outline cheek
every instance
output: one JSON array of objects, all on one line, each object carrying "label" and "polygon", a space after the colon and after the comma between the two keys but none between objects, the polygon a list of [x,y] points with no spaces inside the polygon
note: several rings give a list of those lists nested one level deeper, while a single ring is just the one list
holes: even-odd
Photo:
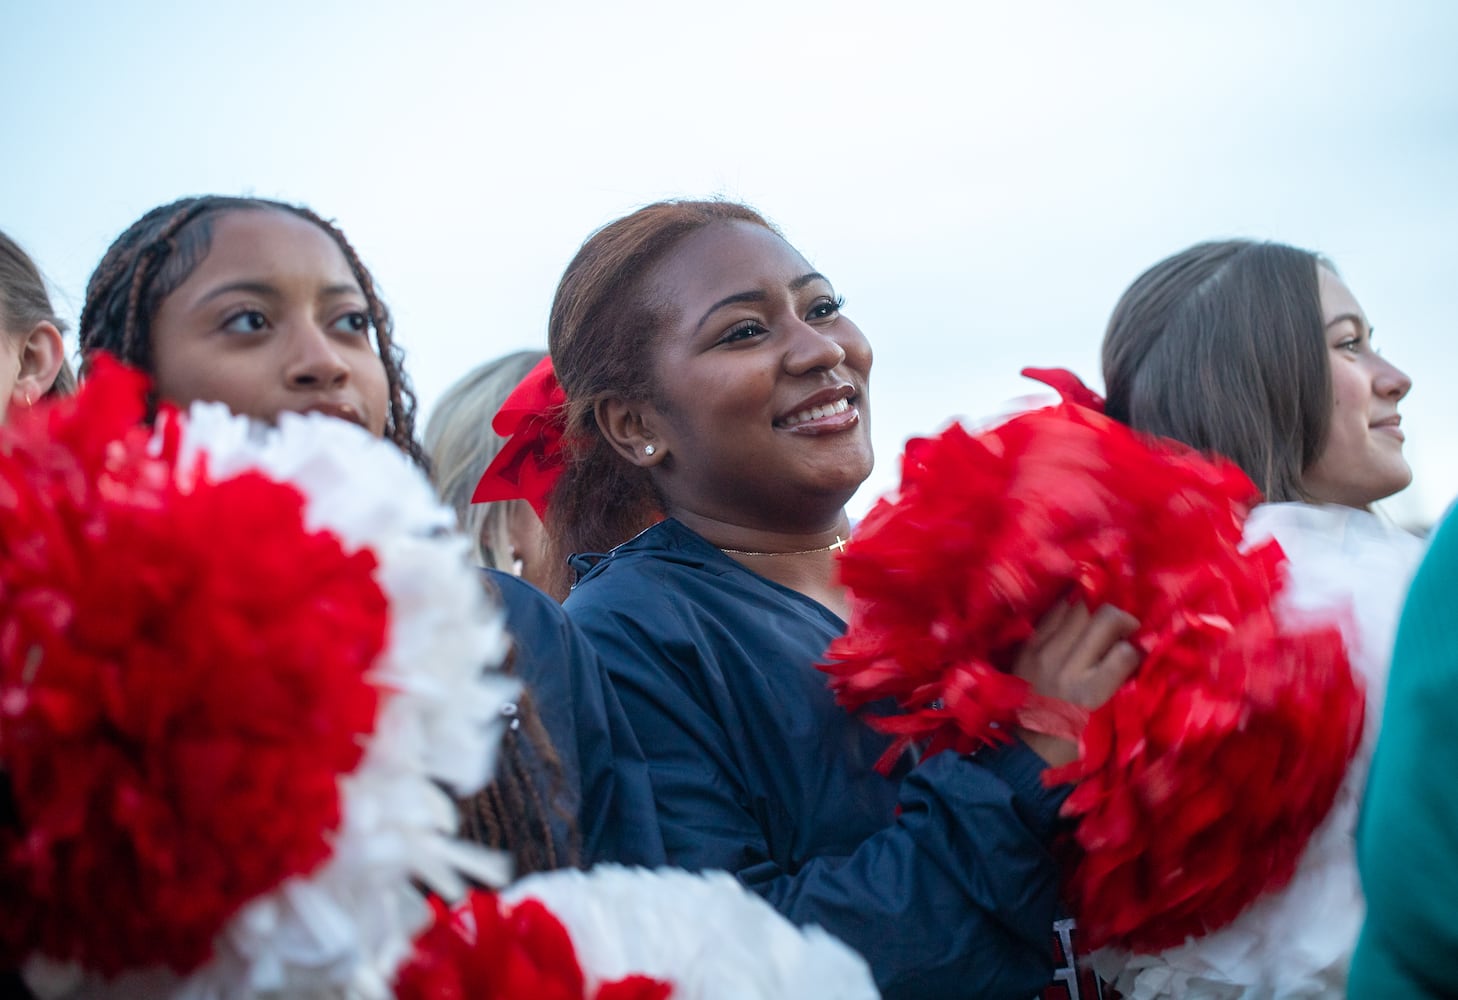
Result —
[{"label": "cheek", "polygon": [[[191,402],[207,391],[206,374],[215,367],[207,363],[209,359],[204,356],[192,357],[189,352],[172,343],[170,338],[154,337],[150,362],[152,376],[157,394],[163,399],[183,405]],[[232,400],[223,400],[231,405]]]},{"label": "cheek", "polygon": [[371,354],[370,361],[361,366],[358,376],[363,406],[367,415],[367,423],[371,432],[377,436],[383,435],[390,409],[390,395],[388,379],[383,363],[377,355]]},{"label": "cheek", "polygon": [[847,364],[855,370],[868,377],[873,361],[873,351],[868,339],[853,323],[848,323],[849,331],[838,339],[847,357]]}]

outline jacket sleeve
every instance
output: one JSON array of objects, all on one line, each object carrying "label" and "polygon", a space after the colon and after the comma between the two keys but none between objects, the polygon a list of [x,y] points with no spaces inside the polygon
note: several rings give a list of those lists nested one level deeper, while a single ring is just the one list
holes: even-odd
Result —
[{"label": "jacket sleeve", "polygon": [[1398,630],[1381,732],[1368,783],[1358,835],[1358,864],[1367,901],[1366,919],[1351,970],[1350,997],[1453,997],[1458,982],[1452,958],[1458,954],[1458,795],[1452,781],[1458,766],[1458,741],[1453,732],[1453,706],[1458,697],[1458,633],[1453,614],[1453,590],[1458,581],[1458,517],[1451,513],[1438,531],[1412,585]]},{"label": "jacket sleeve", "polygon": [[1058,869],[1049,849],[1065,791],[1043,788],[1041,760],[1021,743],[967,757],[944,753],[922,763],[903,780],[897,816],[870,837],[786,870],[778,864],[756,811],[777,806],[755,801],[739,779],[731,737],[693,690],[693,680],[673,674],[689,651],[662,647],[635,619],[593,614],[583,624],[603,661],[648,759],[655,809],[634,824],[659,833],[671,863],[693,869],[726,868],[797,924],[817,924],[858,950],[868,960],[885,997],[1006,997],[1027,1000],[1046,985],[1052,977],[1051,931],[1058,903]]}]

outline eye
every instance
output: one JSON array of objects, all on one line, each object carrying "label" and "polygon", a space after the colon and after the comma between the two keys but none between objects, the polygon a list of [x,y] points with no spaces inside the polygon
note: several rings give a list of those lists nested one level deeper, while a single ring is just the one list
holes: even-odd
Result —
[{"label": "eye", "polygon": [[757,321],[748,320],[737,324],[731,328],[716,342],[720,345],[726,345],[741,342],[768,333],[767,329]]},{"label": "eye", "polygon": [[811,309],[807,317],[808,320],[818,320],[832,318],[840,313],[843,308],[845,301],[843,297],[818,299]]},{"label": "eye", "polygon": [[240,311],[228,317],[221,326],[224,331],[232,333],[256,333],[266,328],[268,324],[267,318],[261,311],[249,309]]},{"label": "eye", "polygon": [[336,332],[355,335],[367,334],[370,324],[369,318],[364,312],[352,311],[341,316],[333,322],[332,327]]}]

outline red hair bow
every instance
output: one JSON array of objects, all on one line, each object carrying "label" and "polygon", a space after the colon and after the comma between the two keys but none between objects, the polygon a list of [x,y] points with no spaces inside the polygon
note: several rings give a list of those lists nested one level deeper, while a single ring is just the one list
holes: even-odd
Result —
[{"label": "red hair bow", "polygon": [[557,380],[550,357],[546,357],[533,368],[506,399],[492,421],[492,429],[507,440],[485,471],[471,498],[473,503],[517,499],[526,499],[539,517],[545,519],[548,499],[564,467],[561,441],[565,428],[566,395]]}]

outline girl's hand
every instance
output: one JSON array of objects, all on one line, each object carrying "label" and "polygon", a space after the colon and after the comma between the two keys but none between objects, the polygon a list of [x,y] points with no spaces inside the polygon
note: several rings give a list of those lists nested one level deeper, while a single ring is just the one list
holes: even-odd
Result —
[{"label": "girl's hand", "polygon": [[[1140,654],[1126,638],[1139,627],[1133,616],[1109,604],[1092,612],[1081,603],[1061,601],[1043,617],[1036,630],[1019,651],[1012,673],[1029,682],[1037,693],[1092,710],[1106,703],[1139,664]],[[1076,742],[1026,730],[1019,730],[1019,736],[1052,767],[1071,763],[1077,756]]]}]

